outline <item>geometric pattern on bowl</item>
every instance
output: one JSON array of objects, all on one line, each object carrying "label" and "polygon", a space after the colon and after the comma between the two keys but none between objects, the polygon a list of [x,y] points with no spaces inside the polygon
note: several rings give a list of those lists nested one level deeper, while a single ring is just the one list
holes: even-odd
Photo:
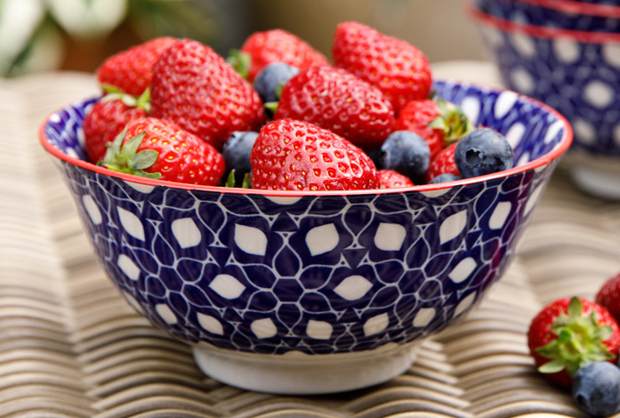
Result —
[{"label": "geometric pattern on bowl", "polygon": [[594,42],[580,42],[573,37],[564,36],[570,31],[564,31],[561,36],[549,29],[542,31],[535,27],[526,25],[514,25],[504,20],[492,17],[476,10],[471,10],[471,16],[478,22],[482,37],[497,65],[504,84],[510,89],[540,100],[560,112],[571,124],[574,131],[573,148],[589,154],[616,157],[620,156],[620,34],[608,35],[588,34],[588,38]]},{"label": "geometric pattern on bowl", "polygon": [[518,94],[447,82],[435,82],[436,94],[460,105],[473,120],[504,133],[513,146],[518,168],[482,178],[392,191],[381,190],[315,194],[186,186],[117,174],[84,162],[82,119],[96,98],[80,102],[52,114],[41,128],[41,141],[58,161],[102,266],[131,305],[155,325],[188,343],[205,342],[224,349],[246,352],[282,354],[293,351],[315,354],[358,352],[381,347],[387,343],[403,344],[428,336],[450,325],[467,313],[505,270],[532,215],[532,211],[571,137],[570,129],[559,113]]},{"label": "geometric pattern on bowl", "polygon": [[620,18],[612,18],[605,16],[592,16],[588,15],[567,13],[551,8],[544,7],[540,5],[528,3],[520,0],[476,0],[477,7],[484,12],[496,17],[520,23],[546,27],[579,31],[599,32],[608,33],[616,33],[620,31]]}]

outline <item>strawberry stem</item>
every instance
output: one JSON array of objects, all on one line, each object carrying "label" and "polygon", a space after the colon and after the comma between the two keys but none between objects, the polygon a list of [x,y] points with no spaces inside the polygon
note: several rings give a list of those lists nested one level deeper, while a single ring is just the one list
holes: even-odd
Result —
[{"label": "strawberry stem", "polygon": [[251,64],[251,56],[237,49],[234,49],[230,51],[227,61],[244,79],[248,79],[249,72]]},{"label": "strawberry stem", "polygon": [[153,150],[147,150],[137,151],[145,136],[144,132],[133,137],[124,143],[123,142],[126,135],[126,129],[116,136],[113,142],[105,144],[109,147],[103,160],[99,165],[114,171],[131,174],[153,179],[158,179],[162,177],[160,172],[151,173],[144,170],[154,165],[158,157],[158,153]]}]

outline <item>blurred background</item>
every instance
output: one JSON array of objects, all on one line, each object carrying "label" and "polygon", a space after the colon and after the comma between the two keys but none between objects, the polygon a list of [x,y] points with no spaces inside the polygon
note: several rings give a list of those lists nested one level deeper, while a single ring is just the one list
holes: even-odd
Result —
[{"label": "blurred background", "polygon": [[367,24],[386,34],[404,39],[421,49],[432,63],[450,60],[482,60],[486,59],[478,33],[472,22],[467,19],[463,10],[465,0],[159,0],[0,0],[0,77],[11,77],[34,72],[59,69],[92,72],[110,55],[154,37],[166,35],[196,39],[210,46],[225,57],[231,49],[238,48],[252,32],[276,28],[282,28],[298,36],[329,57],[333,33],[336,26],[340,21],[353,20]]}]

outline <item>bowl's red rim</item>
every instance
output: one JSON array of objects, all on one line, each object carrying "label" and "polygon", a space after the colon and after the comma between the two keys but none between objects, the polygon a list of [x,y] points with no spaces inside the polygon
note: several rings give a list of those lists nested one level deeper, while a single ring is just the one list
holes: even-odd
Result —
[{"label": "bowl's red rim", "polygon": [[[232,188],[217,186],[194,185],[190,184],[158,180],[117,172],[71,156],[54,147],[47,139],[45,129],[53,116],[64,110],[68,105],[49,114],[39,128],[39,140],[46,151],[58,159],[74,166],[103,175],[118,178],[130,183],[148,186],[164,186],[168,188],[192,191],[201,191],[245,195],[255,194],[270,197],[293,197],[298,198],[306,196],[362,196],[388,194],[401,194],[409,192],[433,192],[454,187],[485,182],[521,173],[547,165],[562,155],[571,145],[573,138],[573,131],[571,126],[564,116],[546,104],[519,93],[512,91],[520,100],[527,101],[553,115],[564,124],[564,134],[559,144],[550,152],[530,162],[493,174],[448,182],[390,189],[349,190],[345,191],[323,191],[319,192],[307,191],[266,190],[254,189]],[[506,89],[498,89],[449,80],[444,82],[460,85],[465,85],[491,92],[499,93],[511,91]]]},{"label": "bowl's red rim", "polygon": [[620,44],[620,33],[610,33],[572,30],[521,23],[493,16],[477,8],[473,1],[466,3],[465,9],[470,18],[477,23],[509,33],[521,33],[536,38],[540,38],[553,40],[560,39],[569,39],[580,43],[595,44]]},{"label": "bowl's red rim", "polygon": [[611,5],[586,3],[584,2],[569,0],[516,0],[527,3],[555,10],[570,14],[577,14],[613,18],[620,18],[620,7]]}]

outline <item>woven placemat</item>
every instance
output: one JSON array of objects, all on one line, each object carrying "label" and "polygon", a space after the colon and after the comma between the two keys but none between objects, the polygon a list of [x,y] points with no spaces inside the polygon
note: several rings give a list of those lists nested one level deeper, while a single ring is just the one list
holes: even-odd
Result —
[{"label": "woven placemat", "polygon": [[185,418],[226,417],[299,418],[462,417],[500,418],[507,417],[584,417],[566,393],[559,391],[537,375],[527,350],[525,334],[531,318],[545,304],[558,297],[578,294],[591,299],[602,282],[620,270],[620,204],[593,199],[575,190],[560,166],[546,191],[509,270],[465,321],[424,343],[414,366],[405,374],[385,384],[363,390],[329,396],[295,397],[254,393],[226,386],[204,376],[196,367],[189,348],[158,331],[130,308],[98,266],[66,188],[49,156],[38,146],[37,133],[40,122],[52,111],[71,102],[97,93],[93,77],[87,74],[61,73],[32,76],[0,83],[0,145],[3,154],[0,179],[0,417],[85,417],[108,418],[133,417],[176,417]]}]

